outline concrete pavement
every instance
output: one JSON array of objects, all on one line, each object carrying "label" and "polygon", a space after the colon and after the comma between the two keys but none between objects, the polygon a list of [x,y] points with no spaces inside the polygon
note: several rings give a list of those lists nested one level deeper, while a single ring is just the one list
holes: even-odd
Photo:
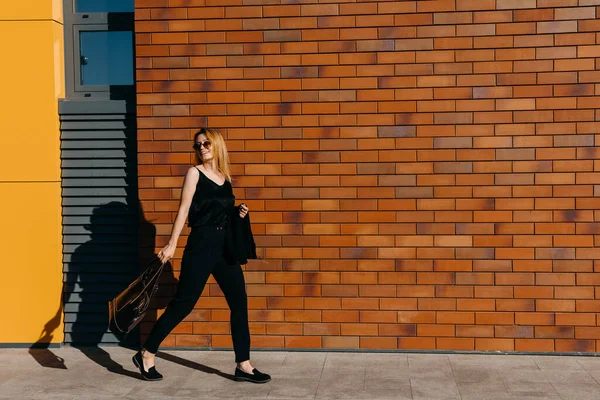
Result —
[{"label": "concrete pavement", "polygon": [[0,349],[0,399],[13,399],[110,400],[117,399],[340,399],[501,400],[600,400],[600,357],[472,354],[369,353],[254,351],[252,361],[258,369],[273,376],[271,383],[260,385],[233,381],[233,351],[188,351],[170,350],[161,352],[156,367],[166,377],[160,382],[144,382],[130,361],[134,351],[117,347],[83,350],[67,347],[47,350]]}]

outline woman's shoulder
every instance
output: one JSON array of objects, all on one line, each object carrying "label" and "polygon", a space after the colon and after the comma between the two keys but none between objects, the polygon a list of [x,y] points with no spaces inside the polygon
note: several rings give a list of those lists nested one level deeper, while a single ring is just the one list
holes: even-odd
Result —
[{"label": "woman's shoulder", "polygon": [[187,171],[185,179],[194,182],[200,181],[199,180],[201,174],[201,170],[197,167],[199,166],[191,166]]}]

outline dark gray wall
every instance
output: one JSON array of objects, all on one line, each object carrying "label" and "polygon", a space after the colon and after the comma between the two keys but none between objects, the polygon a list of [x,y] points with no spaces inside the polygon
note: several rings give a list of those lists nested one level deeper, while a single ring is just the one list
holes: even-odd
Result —
[{"label": "dark gray wall", "polygon": [[[108,330],[108,315],[107,302],[128,285],[140,272],[137,181],[137,163],[135,113],[131,102],[121,101],[65,100],[60,102],[62,191],[65,336],[65,343],[76,345],[93,345],[119,342]],[[136,343],[140,334],[134,331],[128,339]]]}]

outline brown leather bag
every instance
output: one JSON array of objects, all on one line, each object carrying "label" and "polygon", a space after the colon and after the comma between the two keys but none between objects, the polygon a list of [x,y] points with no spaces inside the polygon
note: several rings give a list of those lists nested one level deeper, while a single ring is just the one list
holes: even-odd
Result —
[{"label": "brown leather bag", "polygon": [[124,290],[108,303],[109,311],[109,329],[120,339],[127,335],[143,318],[147,310],[153,295],[155,294],[158,288],[160,277],[165,265],[157,256],[149,264],[141,275]]}]

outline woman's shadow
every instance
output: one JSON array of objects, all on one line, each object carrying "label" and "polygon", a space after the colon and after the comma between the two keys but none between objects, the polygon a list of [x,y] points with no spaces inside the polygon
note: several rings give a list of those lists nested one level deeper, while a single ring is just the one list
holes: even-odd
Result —
[{"label": "woman's shadow", "polygon": [[158,351],[156,355],[157,357],[180,365],[188,368],[193,369],[209,374],[214,374],[226,379],[234,381],[235,379],[234,375],[225,373],[221,371],[211,367],[192,361],[179,357],[175,355]]},{"label": "woman's shadow", "polygon": [[[62,298],[55,316],[43,327],[39,340],[30,348],[30,354],[44,367],[66,369],[65,361],[50,350],[50,343],[55,331],[59,326],[64,312],[65,318],[65,342],[78,349],[88,358],[109,371],[128,376],[139,378],[139,374],[127,370],[112,358],[109,352],[98,345],[110,343],[132,350],[139,348],[139,326],[122,336],[108,330],[108,302],[129,285],[141,273],[143,268],[154,258],[154,242],[156,235],[156,228],[151,221],[146,220],[140,203],[137,216],[125,203],[114,201],[96,208],[84,228],[89,232],[89,240],[77,247],[71,255],[64,273]],[[161,275],[160,290],[153,302],[155,306],[146,313],[150,316],[160,308],[164,308],[170,299],[167,294],[172,293],[177,281],[168,262]]]},{"label": "woman's shadow", "polygon": [[[177,283],[171,264],[167,262],[161,275],[159,289],[153,298],[142,323],[126,335],[109,331],[108,314],[108,302],[128,286],[156,256],[156,226],[146,218],[141,203],[138,203],[138,212],[129,225],[138,223],[137,230],[129,231],[123,226],[115,231],[114,224],[128,220],[132,212],[126,204],[121,202],[111,202],[95,209],[85,229],[90,232],[90,240],[78,247],[73,253],[64,274],[63,293],[56,313],[45,325],[37,342],[31,346],[29,352],[40,365],[49,368],[67,369],[65,361],[50,350],[50,343],[64,313],[66,341],[82,352],[87,358],[111,372],[140,379],[140,374],[126,369],[112,358],[110,353],[98,345],[108,342],[116,343],[120,347],[136,351],[140,348],[140,328],[152,326],[158,317],[158,310],[166,308],[176,291]],[[211,368],[170,354],[159,352],[158,357],[181,365],[208,373],[214,373],[229,379],[234,377]],[[103,250],[111,262],[98,262],[99,255]],[[127,254],[114,249],[135,246],[134,251]]]},{"label": "woman's shadow", "polygon": [[49,349],[56,330],[59,327],[62,320],[63,310],[63,296],[61,295],[57,311],[53,317],[45,325],[37,342],[32,345],[29,349],[29,354],[41,365],[46,368],[67,369],[63,358],[54,353]]}]

